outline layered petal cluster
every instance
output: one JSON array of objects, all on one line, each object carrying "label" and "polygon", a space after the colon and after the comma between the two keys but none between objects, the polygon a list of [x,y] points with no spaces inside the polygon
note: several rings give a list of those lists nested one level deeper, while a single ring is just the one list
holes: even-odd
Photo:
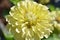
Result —
[{"label": "layered petal cluster", "polygon": [[52,24],[52,20],[50,14],[50,12],[49,12],[47,7],[45,5],[39,4],[35,2],[31,1],[20,1],[22,2],[18,2],[18,4],[12,7],[10,12],[8,13],[11,14],[6,17],[6,21],[8,21],[7,28],[9,31],[10,32],[12,32],[14,36],[15,40],[41,40],[43,37],[48,38],[48,37],[50,34],[50,32],[51,34],[54,29]]},{"label": "layered petal cluster", "polygon": [[52,11],[53,17],[54,17],[54,21],[52,22],[54,22],[54,26],[59,32],[60,30],[60,10],[55,10],[57,11]]}]

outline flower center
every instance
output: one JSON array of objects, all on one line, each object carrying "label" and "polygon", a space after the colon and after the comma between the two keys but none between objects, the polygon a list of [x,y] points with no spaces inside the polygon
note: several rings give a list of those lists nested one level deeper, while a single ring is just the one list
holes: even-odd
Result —
[{"label": "flower center", "polygon": [[27,13],[26,15],[26,19],[28,22],[28,24],[26,24],[28,28],[31,28],[31,26],[36,25],[36,16],[32,13]]}]

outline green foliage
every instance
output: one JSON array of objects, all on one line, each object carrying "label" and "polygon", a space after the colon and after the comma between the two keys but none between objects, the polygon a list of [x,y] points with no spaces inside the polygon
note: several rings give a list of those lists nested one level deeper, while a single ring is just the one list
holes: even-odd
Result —
[{"label": "green foliage", "polygon": [[53,11],[56,9],[54,5],[50,4],[49,8],[52,12]]},{"label": "green foliage", "polygon": [[51,1],[49,0],[38,0],[39,3],[43,4],[47,4]]},{"label": "green foliage", "polygon": [[9,14],[9,9],[6,9],[3,11],[3,15],[4,17]]},{"label": "green foliage", "polygon": [[13,4],[18,4],[16,3],[22,0],[10,0]]},{"label": "green foliage", "polygon": [[[25,1],[23,0],[9,0],[14,4],[16,4],[20,1]],[[33,0],[29,0],[31,1]],[[27,1],[28,0],[26,0],[26,1]]]}]

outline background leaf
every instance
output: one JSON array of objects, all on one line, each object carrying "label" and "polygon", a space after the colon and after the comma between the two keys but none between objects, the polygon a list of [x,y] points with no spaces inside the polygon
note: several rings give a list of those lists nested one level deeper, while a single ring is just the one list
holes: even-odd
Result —
[{"label": "background leaf", "polygon": [[18,4],[16,3],[22,0],[10,0],[13,4]]}]

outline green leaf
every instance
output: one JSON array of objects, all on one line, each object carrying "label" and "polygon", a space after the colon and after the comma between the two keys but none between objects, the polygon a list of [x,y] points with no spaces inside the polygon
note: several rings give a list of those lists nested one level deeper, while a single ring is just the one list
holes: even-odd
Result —
[{"label": "green leaf", "polygon": [[55,6],[51,4],[50,5],[49,7],[51,11],[52,11],[56,10]]},{"label": "green leaf", "polygon": [[8,15],[10,10],[9,9],[5,9],[3,12],[3,13],[4,18],[7,14]]},{"label": "green leaf", "polygon": [[18,4],[16,3],[22,0],[10,0],[13,4]]},{"label": "green leaf", "polygon": [[[23,0],[9,0],[14,4],[16,4],[20,1],[25,1]],[[33,1],[35,0],[31,0],[29,1]]]}]

